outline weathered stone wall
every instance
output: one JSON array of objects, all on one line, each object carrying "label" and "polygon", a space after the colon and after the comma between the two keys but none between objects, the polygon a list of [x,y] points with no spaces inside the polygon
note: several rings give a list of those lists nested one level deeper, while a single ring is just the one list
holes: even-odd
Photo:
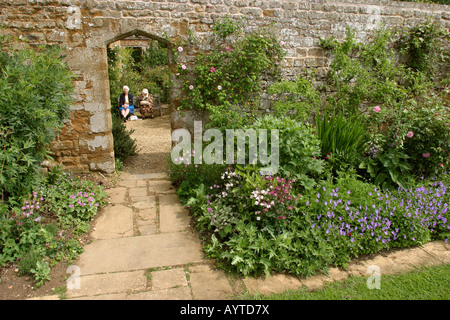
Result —
[{"label": "weathered stone wall", "polygon": [[[107,44],[136,33],[173,45],[184,42],[185,49],[176,62],[171,58],[172,69],[178,63],[191,63],[195,54],[201,50],[209,50],[208,38],[214,22],[226,16],[233,18],[245,17],[248,29],[272,25],[285,45],[287,51],[285,74],[287,78],[294,77],[306,68],[312,68],[325,74],[328,61],[318,44],[320,39],[333,35],[339,38],[343,37],[347,26],[351,26],[357,30],[359,39],[363,40],[378,26],[410,26],[424,21],[429,17],[446,27],[450,26],[450,6],[379,0],[346,0],[338,1],[304,0],[267,1],[259,0],[164,0],[148,1],[76,0],[0,0],[0,32],[20,37],[34,43],[62,45],[66,47],[67,63],[76,76],[74,101],[69,119],[63,131],[53,145],[56,160],[66,168],[78,172],[96,169],[110,174],[114,169],[114,159],[110,109],[117,97],[109,97],[108,69],[106,52]],[[173,112],[173,128],[187,125],[177,112]],[[176,107],[180,92],[175,84],[171,92],[172,105]]]}]

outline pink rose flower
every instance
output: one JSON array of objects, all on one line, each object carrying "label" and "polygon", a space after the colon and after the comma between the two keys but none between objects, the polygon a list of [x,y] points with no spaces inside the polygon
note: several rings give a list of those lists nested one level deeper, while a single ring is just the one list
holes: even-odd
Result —
[{"label": "pink rose flower", "polygon": [[414,135],[415,134],[411,131],[410,130],[407,134],[408,139],[409,138],[412,138]]},{"label": "pink rose flower", "polygon": [[377,106],[372,110],[377,113],[382,109],[378,106]]}]

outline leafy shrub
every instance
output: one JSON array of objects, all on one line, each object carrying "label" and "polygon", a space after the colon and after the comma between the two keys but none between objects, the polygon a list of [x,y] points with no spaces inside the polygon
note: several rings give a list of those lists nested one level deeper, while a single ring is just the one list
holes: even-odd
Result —
[{"label": "leafy shrub", "polygon": [[113,126],[112,128],[112,132],[114,139],[114,149],[115,157],[123,162],[129,157],[135,155],[137,152],[137,147],[136,140],[131,137],[134,131],[134,129],[127,130],[126,127],[118,116],[112,116],[112,122]]},{"label": "leafy shrub", "polygon": [[1,37],[0,63],[0,89],[2,93],[0,100],[0,161],[1,165],[0,176],[0,184],[4,201],[12,197],[19,197],[29,194],[33,188],[37,186],[41,180],[40,163],[49,157],[49,145],[55,138],[59,130],[63,125],[63,120],[68,117],[72,90],[72,75],[63,60],[62,49],[54,46],[48,47],[32,48],[23,42],[19,43],[7,37]]},{"label": "leafy shrub", "polygon": [[255,121],[255,122],[250,128],[256,129],[275,130],[279,130],[279,174],[283,177],[290,179],[295,179],[295,184],[306,188],[310,188],[316,183],[316,179],[320,178],[323,171],[323,160],[319,159],[321,155],[320,148],[320,142],[314,134],[313,127],[307,124],[293,120],[289,118],[277,118],[269,115]]},{"label": "leafy shrub", "polygon": [[227,165],[215,164],[203,164],[199,165],[194,163],[193,159],[194,155],[194,150],[190,153],[186,153],[180,156],[169,163],[169,178],[173,184],[179,187],[177,193],[182,201],[185,201],[195,194],[195,190],[202,185],[207,186],[211,186],[217,183],[220,183],[220,178]]},{"label": "leafy shrub", "polygon": [[274,116],[285,116],[287,115],[291,118],[300,121],[308,120],[311,115],[311,113],[321,105],[321,100],[319,91],[314,88],[312,80],[308,78],[299,77],[294,81],[282,81],[274,83],[268,88],[267,93],[273,95],[272,99],[274,99],[272,110]]}]

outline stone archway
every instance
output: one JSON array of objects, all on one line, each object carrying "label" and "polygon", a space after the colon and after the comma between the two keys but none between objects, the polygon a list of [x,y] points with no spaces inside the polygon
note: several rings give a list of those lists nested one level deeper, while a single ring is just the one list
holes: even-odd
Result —
[{"label": "stone archway", "polygon": [[[167,50],[167,66],[170,73],[171,83],[176,83],[172,80],[174,79],[172,70],[176,69],[175,68],[174,61],[175,60],[172,52],[172,44],[168,40],[147,32],[137,29],[133,30],[114,37],[106,41],[105,42],[106,47],[110,48],[114,45],[130,47],[137,47],[146,48],[150,45],[151,41],[155,41],[164,45]],[[172,90],[172,86],[169,86],[168,99],[169,106],[174,99]],[[111,97],[112,108],[114,106],[116,97]]]},{"label": "stone archway", "polygon": [[[118,98],[121,93],[123,84],[129,86],[130,92],[135,98],[135,105],[141,90],[145,88],[152,94],[158,111],[154,113],[154,119],[148,116],[144,119],[138,107],[134,113],[137,117],[123,124],[133,140],[136,147],[136,152],[124,157],[124,154],[115,154],[120,160],[119,165],[123,160],[122,174],[126,176],[139,174],[140,175],[165,177],[168,169],[168,160],[171,148],[171,132],[170,109],[166,107],[173,101],[171,86],[167,87],[168,79],[172,75],[174,56],[172,52],[171,43],[167,40],[141,30],[136,29],[112,38],[105,42],[108,49],[108,64],[110,75],[111,111],[114,127],[118,126],[122,119],[115,118]],[[125,153],[129,150],[122,145],[115,148],[116,152]],[[114,132],[114,139],[118,138]]]}]

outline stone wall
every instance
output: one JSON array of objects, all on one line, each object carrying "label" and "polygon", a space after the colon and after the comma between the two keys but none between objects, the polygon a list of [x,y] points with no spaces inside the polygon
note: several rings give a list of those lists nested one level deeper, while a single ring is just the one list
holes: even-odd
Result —
[{"label": "stone wall", "polygon": [[[170,56],[172,71],[177,63],[191,63],[195,54],[200,51],[209,49],[208,39],[214,22],[226,16],[233,18],[246,17],[246,25],[249,30],[264,26],[272,25],[285,45],[287,52],[285,71],[285,78],[293,77],[311,67],[321,73],[325,73],[328,61],[318,44],[320,39],[332,36],[343,38],[347,26],[354,27],[360,40],[366,39],[371,32],[379,26],[410,26],[424,21],[429,17],[446,27],[450,26],[450,6],[379,0],[348,0],[338,1],[304,0],[267,1],[259,0],[150,0],[132,1],[93,0],[0,0],[0,32],[16,36],[34,43],[63,45],[66,49],[67,63],[76,76],[74,81],[75,91],[70,117],[65,127],[53,145],[56,160],[66,168],[76,172],[95,170],[110,173],[114,171],[114,159],[111,117],[110,110],[111,104],[117,97],[109,97],[108,69],[106,51],[108,44],[133,34],[142,35],[173,45],[184,43],[185,51],[176,59]],[[189,125],[173,109],[172,129]],[[172,107],[176,106],[180,92],[176,83],[171,91]]]}]

